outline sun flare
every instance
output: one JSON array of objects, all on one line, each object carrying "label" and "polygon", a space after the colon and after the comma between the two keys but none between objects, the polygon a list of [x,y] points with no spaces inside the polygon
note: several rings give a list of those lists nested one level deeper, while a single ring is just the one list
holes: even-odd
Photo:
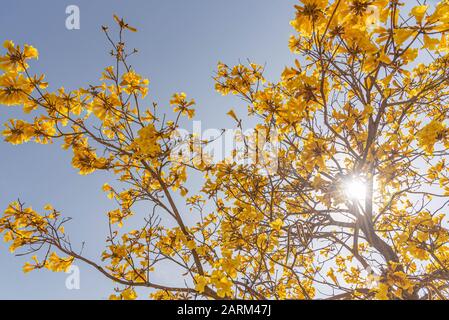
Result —
[{"label": "sun flare", "polygon": [[364,182],[359,178],[352,178],[352,179],[346,182],[344,186],[344,190],[345,194],[349,199],[357,201],[362,201],[365,199],[366,191],[366,186]]}]

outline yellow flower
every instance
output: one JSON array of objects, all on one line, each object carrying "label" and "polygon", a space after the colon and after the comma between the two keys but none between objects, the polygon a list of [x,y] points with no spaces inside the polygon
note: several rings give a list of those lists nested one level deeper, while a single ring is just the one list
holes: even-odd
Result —
[{"label": "yellow flower", "polygon": [[389,288],[389,286],[388,285],[384,283],[380,283],[378,288],[375,291],[375,299],[380,300],[389,300],[388,292]]},{"label": "yellow flower", "polygon": [[54,251],[47,260],[45,264],[45,267],[50,270],[54,272],[66,272],[71,265],[74,259],[75,258],[71,257],[62,258],[57,255]]},{"label": "yellow flower", "polygon": [[25,45],[23,54],[25,59],[37,59],[38,57],[38,50],[32,46],[30,45]]},{"label": "yellow flower", "polygon": [[158,141],[159,137],[158,131],[156,129],[153,124],[149,124],[138,131],[138,136],[133,142],[132,146],[138,149],[138,154],[144,156],[155,157],[160,150],[160,146],[157,141]]},{"label": "yellow flower", "polygon": [[208,284],[208,280],[206,277],[197,275],[196,277],[195,275],[195,291],[196,289],[199,293],[203,293],[205,290],[206,285]]},{"label": "yellow flower", "polygon": [[26,60],[38,58],[38,53],[37,49],[29,45],[25,45],[22,52],[20,46],[15,46],[14,41],[6,40],[3,45],[7,50],[6,55],[0,57],[0,69],[9,72],[21,72],[25,70],[28,66]]},{"label": "yellow flower", "polygon": [[216,288],[217,286],[217,295],[222,298],[232,296],[232,290],[233,282],[231,281],[226,277],[221,277],[218,282],[217,280],[215,283]]},{"label": "yellow flower", "polygon": [[416,31],[412,29],[402,28],[395,30],[394,35],[393,37],[396,44],[397,45],[399,46],[400,45],[409,39],[412,35],[416,33]]},{"label": "yellow flower", "polygon": [[26,262],[23,267],[22,269],[24,273],[28,273],[35,269],[35,266],[28,262]]},{"label": "yellow flower", "polygon": [[10,143],[14,145],[21,144],[28,141],[33,137],[34,131],[32,125],[21,120],[10,120],[8,124],[4,125],[8,128],[1,133],[5,136],[5,141]]},{"label": "yellow flower", "polygon": [[187,115],[189,119],[193,117],[195,114],[195,110],[193,109],[189,109],[189,107],[195,104],[195,100],[193,98],[189,101],[187,101],[186,96],[187,95],[183,92],[179,93],[175,93],[170,101],[170,105],[174,106],[174,112],[178,112],[180,111],[182,115]]},{"label": "yellow flower", "polygon": [[277,219],[271,222],[270,225],[274,230],[279,231],[280,231],[283,225],[283,221],[279,218],[277,218]]},{"label": "yellow flower", "polygon": [[429,37],[426,33],[424,36],[423,42],[424,40],[424,44],[422,48],[423,49],[428,49],[433,50],[437,47],[440,42],[438,39],[436,39]]},{"label": "yellow flower", "polygon": [[126,288],[121,294],[124,300],[135,300],[137,297],[137,295],[133,288]]},{"label": "yellow flower", "polygon": [[142,77],[133,71],[132,70],[122,75],[122,80],[120,84],[122,86],[124,86],[124,91],[128,94],[133,94],[137,92],[140,92],[143,99],[147,94],[148,92],[149,79],[142,79]]},{"label": "yellow flower", "polygon": [[117,15],[114,14],[113,17],[116,22],[121,28],[126,29],[127,29],[133,32],[137,32],[137,29],[131,26],[127,23],[126,24],[123,18],[120,19]]},{"label": "yellow flower", "polygon": [[313,30],[313,28],[317,26],[319,20],[324,17],[324,10],[328,4],[328,0],[301,0],[303,6],[296,5],[295,7],[297,10],[297,15],[295,20],[291,21],[291,25],[302,35],[306,37],[310,36]]},{"label": "yellow flower", "polygon": [[99,119],[103,121],[112,119],[117,117],[118,109],[121,103],[119,98],[115,93],[108,95],[101,91],[98,95],[96,95],[91,104],[92,111]]},{"label": "yellow flower", "polygon": [[338,285],[338,281],[336,276],[335,275],[334,270],[333,268],[329,268],[329,270],[327,274],[327,276],[329,276],[336,285]]},{"label": "yellow flower", "polygon": [[87,147],[83,147],[79,148],[74,148],[74,154],[72,160],[72,167],[79,169],[79,174],[83,175],[87,175],[93,172],[98,169],[106,169],[108,166],[108,160],[102,157],[97,157],[94,151]]},{"label": "yellow flower", "polygon": [[227,112],[227,116],[228,115],[236,121],[238,122],[239,121],[237,115],[236,115],[234,110],[232,108],[231,110]]},{"label": "yellow flower", "polygon": [[434,149],[434,145],[440,140],[444,139],[448,135],[448,131],[445,126],[441,121],[433,120],[421,129],[417,136],[418,138],[418,143],[428,154],[432,153]]},{"label": "yellow flower", "polygon": [[416,6],[411,10],[410,15],[413,15],[418,23],[420,24],[428,8],[428,6],[426,5],[420,5]]},{"label": "yellow flower", "polygon": [[0,104],[9,105],[7,106],[15,105],[19,105],[24,103],[28,100],[28,96],[32,93],[33,87],[31,83],[23,75],[15,73],[5,73],[0,76]]}]

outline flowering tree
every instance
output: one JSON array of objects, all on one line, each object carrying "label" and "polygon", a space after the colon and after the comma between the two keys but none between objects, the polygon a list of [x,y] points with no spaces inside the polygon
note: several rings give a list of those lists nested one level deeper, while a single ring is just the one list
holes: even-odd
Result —
[{"label": "flowering tree", "polygon": [[[267,151],[257,151],[254,161],[242,163],[235,159],[212,163],[197,144],[176,134],[181,116],[194,117],[193,102],[183,93],[175,94],[170,102],[174,109],[172,117],[161,114],[156,103],[151,110],[141,106],[147,92],[148,81],[131,69],[127,61],[134,51],[128,52],[123,39],[124,31],[137,31],[118,17],[119,39],[114,42],[105,26],[104,31],[111,45],[115,64],[104,71],[100,83],[69,92],[62,89],[49,93],[43,76],[31,74],[27,61],[38,56],[37,50],[31,46],[17,47],[10,41],[5,41],[6,54],[0,56],[0,104],[23,107],[25,113],[36,112],[34,122],[12,119],[6,124],[5,141],[14,144],[27,142],[48,143],[60,138],[73,153],[73,166],[83,175],[104,169],[117,179],[115,187],[105,183],[103,190],[118,203],[118,208],[108,213],[110,233],[100,262],[84,256],[69,240],[64,231],[65,218],[49,204],[39,213],[19,202],[11,203],[0,220],[0,228],[13,251],[20,249],[36,254],[24,267],[25,272],[42,268],[63,272],[76,260],[83,261],[119,285],[112,299],[136,299],[136,286],[149,288],[150,297],[157,299],[195,298],[294,299],[449,299],[449,232],[445,212],[449,199],[449,172],[446,165],[449,148],[448,110],[449,80],[449,1],[442,1],[433,7],[419,4],[409,10],[396,0],[362,0],[352,1],[302,0],[296,7],[296,17],[291,23],[298,34],[291,37],[289,48],[299,56],[292,66],[285,69],[278,82],[268,82],[263,75],[263,68],[256,64],[229,66],[219,62],[215,78],[217,92],[237,95],[248,103],[248,116],[260,119],[257,129],[268,142],[276,135],[276,154],[264,162]],[[175,266],[183,286],[174,287],[152,281],[152,275],[167,265]],[[205,180],[201,193],[191,196],[185,186],[191,171],[204,172]],[[127,233],[120,230],[126,219],[134,214],[141,215],[142,227]],[[242,134],[244,157],[260,145]],[[146,216],[133,210],[138,202],[147,203],[150,214]],[[231,110],[228,114],[242,127],[242,120]]]}]

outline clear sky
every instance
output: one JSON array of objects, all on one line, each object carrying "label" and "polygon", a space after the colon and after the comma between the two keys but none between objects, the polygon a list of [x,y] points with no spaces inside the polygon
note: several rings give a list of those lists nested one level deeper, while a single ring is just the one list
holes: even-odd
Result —
[{"label": "clear sky", "polygon": [[[28,43],[38,48],[40,53],[39,61],[32,63],[32,71],[45,73],[52,89],[62,86],[72,89],[98,82],[102,69],[113,62],[108,55],[109,45],[100,29],[101,25],[113,25],[112,15],[116,13],[138,29],[138,33],[128,35],[128,44],[139,49],[139,53],[130,62],[137,71],[151,80],[147,103],[158,102],[161,107],[169,109],[168,102],[172,93],[182,91],[197,101],[197,119],[202,121],[203,130],[209,128],[233,128],[233,121],[225,115],[229,108],[239,105],[238,100],[214,93],[212,75],[219,60],[231,65],[247,59],[266,66],[266,75],[269,80],[276,80],[286,65],[290,65],[294,59],[287,47],[289,37],[293,30],[288,23],[294,16],[294,0],[194,0],[70,1],[52,0],[30,1],[17,0],[3,2],[0,14],[1,43],[8,38],[19,44]],[[103,183],[111,180],[107,174],[94,174],[87,177],[79,176],[71,166],[71,154],[54,145],[43,146],[32,144],[12,146],[0,141],[0,208],[5,209],[8,203],[18,198],[37,209],[41,209],[46,203],[51,203],[65,215],[73,218],[66,228],[72,242],[78,244],[85,240],[85,254],[98,261],[107,235],[107,218],[105,213],[114,207],[101,190]],[[16,257],[10,253],[3,241],[0,245],[0,299],[53,299],[106,298],[112,293],[113,284],[88,266],[76,262],[81,271],[81,290],[67,290],[65,284],[67,274],[58,274],[47,271],[35,271],[25,275],[21,270],[23,264],[29,257]],[[65,26],[66,15],[65,10],[68,5],[77,5],[80,9],[80,30],[67,30]],[[9,117],[21,117],[21,109],[0,106],[0,122],[4,123]],[[170,270],[161,270],[156,274],[160,281],[170,278]],[[192,123],[186,123],[186,129],[191,130]],[[240,109],[239,115],[244,115],[246,110]]]}]

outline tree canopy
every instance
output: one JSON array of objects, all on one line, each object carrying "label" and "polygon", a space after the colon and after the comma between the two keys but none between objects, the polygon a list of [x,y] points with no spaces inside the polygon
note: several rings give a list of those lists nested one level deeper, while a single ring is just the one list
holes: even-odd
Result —
[{"label": "tree canopy", "polygon": [[[301,0],[295,7],[295,18],[290,22],[295,31],[287,45],[297,58],[274,83],[264,78],[264,66],[251,63],[232,66],[219,62],[214,76],[217,92],[235,95],[247,104],[249,118],[257,118],[256,137],[241,134],[242,150],[234,151],[241,156],[214,162],[204,149],[211,142],[178,135],[181,118],[195,118],[195,101],[184,93],[175,93],[170,101],[174,111],[168,115],[155,102],[150,109],[145,104],[149,81],[130,67],[129,61],[137,51],[126,48],[125,33],[138,31],[114,15],[119,30],[116,40],[107,27],[102,27],[111,47],[112,65],[105,68],[99,82],[71,91],[63,89],[49,91],[43,75],[32,74],[29,62],[38,57],[38,51],[31,45],[18,45],[6,40],[0,60],[0,105],[23,108],[23,113],[35,115],[33,122],[11,118],[3,132],[5,141],[12,144],[31,142],[46,144],[59,139],[73,154],[72,166],[83,176],[99,170],[110,172],[111,180],[102,187],[108,197],[117,203],[117,209],[107,213],[110,230],[102,256],[97,259],[84,256],[79,245],[71,243],[63,227],[69,220],[51,205],[36,211],[19,201],[11,203],[0,220],[0,229],[13,252],[19,249],[34,256],[22,269],[26,272],[44,268],[54,271],[64,271],[76,260],[86,263],[119,286],[110,299],[136,299],[136,287],[148,288],[149,297],[155,299],[445,299],[449,298],[449,233],[447,215],[449,200],[449,171],[446,163],[449,152],[448,104],[449,90],[449,1],[444,0],[434,5],[417,4],[409,7],[397,0]],[[178,287],[152,281],[152,274],[171,266],[177,270],[176,277],[185,284]],[[200,193],[190,194],[187,185],[192,172],[202,173],[205,180]],[[132,215],[139,215],[141,227],[128,232],[124,226]],[[241,132],[243,121],[231,110],[228,114]],[[147,212],[135,211],[137,203],[147,206]],[[275,148],[266,151],[264,144],[275,142]]]}]

